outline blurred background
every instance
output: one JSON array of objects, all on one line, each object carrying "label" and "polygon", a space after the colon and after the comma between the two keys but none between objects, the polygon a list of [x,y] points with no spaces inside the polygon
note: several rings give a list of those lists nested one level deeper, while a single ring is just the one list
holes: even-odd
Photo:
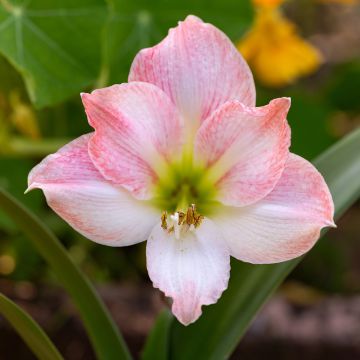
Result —
[{"label": "blurred background", "polygon": [[[0,185],[42,218],[66,246],[74,260],[96,284],[134,352],[139,351],[155,317],[164,304],[159,292],[153,289],[147,276],[143,244],[126,248],[110,248],[92,243],[74,231],[48,208],[40,190],[24,195],[29,170],[44,157],[75,137],[90,131],[80,100],[79,92],[126,81],[131,61],[139,49],[154,45],[166,35],[168,29],[191,13],[220,28],[230,37],[249,63],[255,77],[257,88],[257,105],[263,105],[274,97],[292,96],[292,105],[288,120],[292,129],[292,151],[310,160],[360,124],[360,6],[357,0],[207,0],[187,0],[180,2],[165,0],[110,0],[106,3],[100,0],[0,0]],[[360,206],[358,202],[338,223],[338,228],[329,232],[296,268],[258,316],[247,335],[234,354],[232,359],[360,359]],[[68,359],[90,359],[94,356],[73,306],[42,259],[25,236],[0,211],[0,291],[16,301],[37,319]],[[0,318],[0,359],[31,359],[34,357],[4,319]]]}]

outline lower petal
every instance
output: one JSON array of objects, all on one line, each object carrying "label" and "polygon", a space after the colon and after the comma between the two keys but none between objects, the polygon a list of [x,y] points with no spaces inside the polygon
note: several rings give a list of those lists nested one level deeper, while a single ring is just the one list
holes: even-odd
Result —
[{"label": "lower petal", "polygon": [[159,225],[155,226],[149,238],[147,245],[147,266],[150,277],[155,287],[163,291],[165,295],[173,299],[172,311],[182,324],[187,325],[198,319],[202,312],[201,306],[216,303],[222,293],[227,287],[230,269],[229,252],[218,230],[210,220],[205,219],[197,229],[193,231],[189,230],[179,238],[177,238]]},{"label": "lower petal", "polygon": [[47,157],[29,173],[29,190],[39,188],[43,190],[49,206],[76,230],[86,237],[96,242],[110,246],[124,246],[133,244],[147,239],[150,232],[159,217],[159,213],[145,203],[147,202],[135,199],[125,190],[104,179],[94,166],[88,155],[88,142],[93,134],[88,134],[77,139],[62,148],[58,152]]},{"label": "lower petal", "polygon": [[321,228],[328,226],[335,226],[333,222],[334,205],[328,188],[321,174],[306,160],[291,153],[281,178],[272,192],[256,204],[243,208],[225,207],[221,214],[212,219],[222,230],[223,235],[229,246],[232,255],[240,260],[252,263],[273,263],[285,261],[299,256],[310,250],[319,237]]}]

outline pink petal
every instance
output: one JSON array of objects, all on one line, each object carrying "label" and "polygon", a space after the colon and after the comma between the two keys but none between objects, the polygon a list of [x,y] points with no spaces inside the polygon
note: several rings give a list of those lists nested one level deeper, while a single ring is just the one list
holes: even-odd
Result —
[{"label": "pink petal", "polygon": [[110,87],[93,91],[91,94],[83,94],[82,98],[90,125],[95,128],[95,135],[89,140],[89,150],[90,156],[96,167],[105,178],[123,186],[139,199],[147,199],[151,197],[151,187],[156,181],[158,171],[172,158],[181,152],[182,134],[182,125],[176,109],[163,91],[151,84],[134,82],[129,84],[114,85]]},{"label": "pink petal", "polygon": [[216,182],[219,191],[218,198],[223,204],[235,206],[244,206],[256,202],[268,194],[274,187],[282,174],[288,154],[288,150],[290,143],[290,129],[287,123],[286,116],[290,106],[290,98],[280,98],[270,102],[266,107],[250,108],[236,101],[226,103],[204,122],[198,131],[195,143],[195,152],[198,162],[209,168],[209,177]]},{"label": "pink petal", "polygon": [[87,134],[73,141],[59,150],[58,152],[47,157],[30,172],[28,182],[29,186],[28,191],[38,187],[44,191],[49,206],[75,229],[86,237],[96,242],[112,246],[124,246],[133,244],[147,239],[150,232],[160,215],[152,208],[142,201],[134,199],[127,191],[105,180],[92,163],[88,154],[88,143],[93,135]]},{"label": "pink petal", "polygon": [[231,254],[238,259],[253,263],[272,263],[284,261],[300,256],[309,250],[319,238],[321,228],[328,226],[335,226],[333,222],[334,205],[328,188],[322,176],[308,161],[294,154],[290,154],[283,175],[272,192],[265,198],[253,205],[243,208],[227,207],[222,214],[212,220],[220,226],[231,250]]},{"label": "pink petal", "polygon": [[252,75],[246,62],[225,34],[211,24],[204,23],[199,19],[193,16],[189,16],[175,28],[170,29],[168,36],[156,46],[140,51],[133,62],[129,76],[129,81],[143,81],[152,83],[164,90],[178,107],[185,119],[196,127],[199,123],[210,115],[214,110],[227,101],[236,99],[249,106],[255,106],[255,89]]},{"label": "pink petal", "polygon": [[163,291],[165,295],[173,299],[172,311],[182,324],[187,325],[195,321],[202,313],[201,306],[216,303],[222,293],[227,287],[230,268],[230,260],[228,251],[219,232],[209,219],[205,219],[195,232],[188,231],[186,235],[177,240],[173,233],[169,233],[158,225],[152,231],[147,244],[147,266],[149,274],[154,286]]}]

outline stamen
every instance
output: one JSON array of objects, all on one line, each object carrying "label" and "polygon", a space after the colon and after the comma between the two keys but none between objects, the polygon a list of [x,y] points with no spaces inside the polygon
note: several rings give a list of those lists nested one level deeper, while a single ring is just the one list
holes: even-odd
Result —
[{"label": "stamen", "polygon": [[178,212],[179,217],[178,224],[178,225],[182,225],[184,223],[185,217],[185,213],[181,212]]},{"label": "stamen", "polygon": [[162,213],[161,220],[161,227],[169,233],[174,232],[175,238],[179,239],[181,235],[189,230],[193,230],[199,227],[201,223],[204,218],[204,216],[198,213],[197,213],[195,204],[191,204],[193,205],[189,206],[186,212],[178,211],[168,217],[168,215],[166,211]]},{"label": "stamen", "polygon": [[162,213],[161,220],[161,226],[165,231],[167,228],[167,213],[166,211]]}]

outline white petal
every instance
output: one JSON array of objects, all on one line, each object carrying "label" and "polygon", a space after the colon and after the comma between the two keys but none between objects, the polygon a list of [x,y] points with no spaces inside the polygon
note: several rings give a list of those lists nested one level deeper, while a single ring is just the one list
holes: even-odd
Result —
[{"label": "white petal", "polygon": [[158,225],[152,231],[147,244],[147,266],[150,277],[155,287],[163,291],[165,295],[173,299],[172,311],[181,323],[187,325],[195,321],[201,314],[201,306],[216,303],[222,293],[227,287],[230,269],[229,252],[218,230],[210,220],[205,219],[199,227],[193,232],[189,231],[179,239],[175,238],[174,233],[169,233]]},{"label": "white petal", "polygon": [[256,204],[242,208],[230,207],[224,207],[222,212],[211,219],[222,229],[225,239],[230,247],[231,255],[241,260],[252,263],[273,263],[285,261],[302,255],[312,247],[320,236],[320,230],[326,226],[334,226],[333,219],[334,207],[330,192],[321,174],[306,160],[291,153],[282,176],[272,192]]}]

